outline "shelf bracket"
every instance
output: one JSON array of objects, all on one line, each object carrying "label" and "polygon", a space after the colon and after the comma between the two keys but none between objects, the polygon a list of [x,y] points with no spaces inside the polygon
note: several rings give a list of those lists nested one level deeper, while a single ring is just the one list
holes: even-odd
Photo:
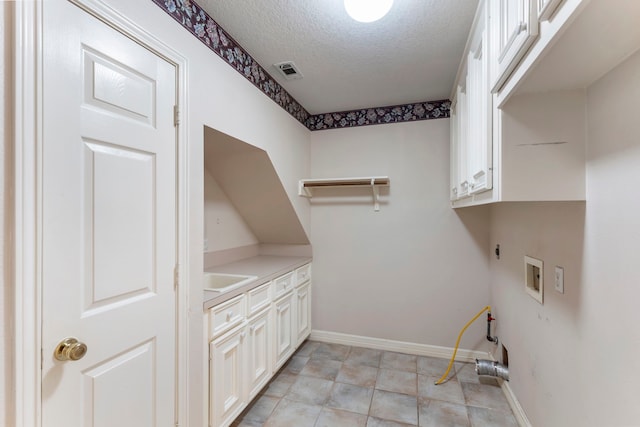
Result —
[{"label": "shelf bracket", "polygon": [[300,180],[298,184],[298,195],[302,197],[309,198],[313,197],[312,196],[310,188],[305,186],[305,182],[304,180]]},{"label": "shelf bracket", "polygon": [[375,178],[371,178],[371,186],[373,193],[374,209],[377,213],[380,209],[379,202],[379,189],[375,184]]}]

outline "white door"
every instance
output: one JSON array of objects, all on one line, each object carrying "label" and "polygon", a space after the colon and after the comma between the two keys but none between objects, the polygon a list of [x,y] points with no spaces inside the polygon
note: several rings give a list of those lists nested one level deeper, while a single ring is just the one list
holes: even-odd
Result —
[{"label": "white door", "polygon": [[[176,100],[176,68],[128,37],[64,0],[43,1],[43,82],[42,225],[42,425],[46,427],[112,427],[173,426],[175,422],[176,388],[176,297],[174,289],[174,269],[176,262],[176,132],[172,113]],[[66,337],[74,337],[87,346],[86,355],[79,360],[60,361],[53,356],[58,343]]]}]

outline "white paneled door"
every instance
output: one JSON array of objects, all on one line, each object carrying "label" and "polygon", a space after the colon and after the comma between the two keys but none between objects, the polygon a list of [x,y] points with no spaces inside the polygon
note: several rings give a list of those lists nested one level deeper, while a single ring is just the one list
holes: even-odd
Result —
[{"label": "white paneled door", "polygon": [[[173,272],[176,264],[176,131],[173,114],[176,97],[176,68],[137,42],[65,0],[43,1],[43,74],[42,231],[42,426],[47,427],[117,427],[173,426],[175,422],[176,382],[176,297]],[[62,347],[59,361],[54,354],[64,338],[75,338],[79,342]]]}]

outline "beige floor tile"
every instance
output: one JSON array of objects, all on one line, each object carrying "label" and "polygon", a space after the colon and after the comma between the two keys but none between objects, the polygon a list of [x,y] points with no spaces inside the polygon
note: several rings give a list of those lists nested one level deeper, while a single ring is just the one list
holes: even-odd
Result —
[{"label": "beige floor tile", "polygon": [[341,361],[326,359],[310,359],[300,372],[300,375],[315,377],[333,381],[335,380],[342,365]]},{"label": "beige floor tile", "polygon": [[314,427],[365,427],[367,422],[367,416],[346,411],[328,408],[324,408],[321,413]]},{"label": "beige floor tile", "polygon": [[419,396],[463,405],[465,404],[465,398],[460,383],[454,380],[450,380],[436,386],[435,383],[439,378],[430,376],[418,375],[418,392]]},{"label": "beige floor tile", "polygon": [[469,427],[470,425],[466,406],[442,401],[432,400],[425,398],[419,398],[419,427]]},{"label": "beige floor tile", "polygon": [[281,372],[273,378],[263,390],[263,394],[275,397],[284,397],[289,390],[291,386],[296,380],[297,376],[285,372]]},{"label": "beige floor tile", "polygon": [[466,404],[472,406],[480,407],[499,410],[505,412],[511,413],[511,409],[501,388],[496,385],[488,385],[462,382],[461,384]]},{"label": "beige floor tile", "polygon": [[291,374],[296,375],[300,373],[305,366],[309,360],[309,357],[303,356],[299,356],[295,355],[289,359],[289,360],[285,365],[283,371]]},{"label": "beige floor tile", "polygon": [[375,390],[374,393],[370,410],[370,416],[386,420],[415,425],[417,425],[418,419],[417,397],[404,394],[389,392],[381,390]]},{"label": "beige floor tile", "polygon": [[396,422],[388,420],[385,420],[374,417],[369,417],[367,423],[366,427],[407,427],[416,426],[413,424],[409,424]]},{"label": "beige floor tile", "polygon": [[491,409],[468,406],[468,411],[471,427],[518,427],[518,424],[513,414]]},{"label": "beige floor tile", "polygon": [[313,427],[322,409],[322,406],[309,404],[301,402],[293,401],[286,399],[282,399],[269,419],[265,422],[264,427]]},{"label": "beige floor tile", "polygon": [[404,371],[384,369],[380,369],[378,375],[375,388],[388,391],[412,395],[417,395],[417,375],[418,374]]},{"label": "beige floor tile", "polygon": [[247,420],[235,420],[231,425],[231,427],[261,427],[265,426],[263,422]]},{"label": "beige floor tile", "polygon": [[380,366],[381,368],[406,371],[414,373],[418,372],[417,371],[417,356],[413,355],[399,353],[393,352],[384,352],[381,359]]},{"label": "beige floor tile", "polygon": [[352,365],[363,365],[378,368],[380,364],[380,360],[383,352],[379,350],[357,347],[353,347],[350,352],[346,360],[345,359],[345,364]]},{"label": "beige floor tile", "polygon": [[241,415],[241,420],[244,422],[255,422],[264,423],[266,421],[280,401],[280,398],[264,395],[259,395],[254,401],[252,405]]},{"label": "beige floor tile", "polygon": [[[449,363],[448,359],[429,357],[420,356],[417,360],[417,370],[418,374],[430,376],[434,376],[440,378],[446,371]],[[455,362],[450,372],[448,376],[453,376],[455,373]]]},{"label": "beige floor tile", "polygon": [[349,384],[335,383],[330,397],[326,404],[326,406],[336,409],[339,409],[361,414],[368,415],[374,389]]},{"label": "beige floor tile", "polygon": [[362,365],[348,365],[346,361],[342,366],[336,378],[337,382],[352,384],[364,387],[373,387],[375,386],[378,374],[378,368]]},{"label": "beige floor tile", "polygon": [[346,360],[352,347],[338,344],[326,343],[320,343],[316,349],[311,353],[311,358],[316,358],[336,360],[342,361]]},{"label": "beige floor tile", "polygon": [[295,354],[295,355],[300,356],[309,356],[317,349],[320,344],[319,342],[306,340],[300,347],[299,347]]},{"label": "beige floor tile", "polygon": [[324,405],[329,397],[334,383],[332,381],[316,378],[303,376],[299,376],[292,385],[285,397],[288,399],[316,405]]}]

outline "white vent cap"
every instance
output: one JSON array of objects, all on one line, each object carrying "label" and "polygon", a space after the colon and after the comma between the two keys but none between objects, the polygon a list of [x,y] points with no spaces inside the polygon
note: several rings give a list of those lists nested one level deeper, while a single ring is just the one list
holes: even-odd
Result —
[{"label": "white vent cap", "polygon": [[284,62],[273,64],[276,69],[277,69],[281,76],[287,80],[294,80],[303,78],[302,74],[292,60]]}]

